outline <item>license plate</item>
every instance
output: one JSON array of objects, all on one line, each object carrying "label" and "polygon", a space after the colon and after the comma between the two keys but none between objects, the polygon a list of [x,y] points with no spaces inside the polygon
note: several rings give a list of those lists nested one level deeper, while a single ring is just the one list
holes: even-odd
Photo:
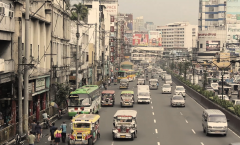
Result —
[{"label": "license plate", "polygon": [[127,103],[124,105],[129,105],[129,103]]},{"label": "license plate", "polygon": [[176,105],[181,105],[179,103]]},{"label": "license plate", "polygon": [[121,135],[120,138],[126,138],[126,136],[125,135]]},{"label": "license plate", "polygon": [[83,142],[79,141],[75,141],[75,144],[81,144]]}]

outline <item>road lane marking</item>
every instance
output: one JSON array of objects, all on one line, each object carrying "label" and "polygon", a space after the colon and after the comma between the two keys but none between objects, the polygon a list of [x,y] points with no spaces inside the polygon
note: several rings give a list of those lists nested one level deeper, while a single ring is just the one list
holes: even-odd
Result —
[{"label": "road lane marking", "polygon": [[201,145],[205,145],[202,143],[201,141]]},{"label": "road lane marking", "polygon": [[240,138],[240,136],[239,136],[233,131],[229,128],[228,128],[231,132],[239,138]]},{"label": "road lane marking", "polygon": [[151,103],[152,105],[152,102]]},{"label": "road lane marking", "polygon": [[182,115],[183,115],[181,112],[179,113]]},{"label": "road lane marking", "polygon": [[158,133],[157,129],[155,129],[156,135]]},{"label": "road lane marking", "polygon": [[160,142],[157,142],[158,145],[160,145]]},{"label": "road lane marking", "polygon": [[188,123],[188,122],[185,118],[186,123]]},{"label": "road lane marking", "polygon": [[150,107],[153,109],[153,106]]},{"label": "road lane marking", "polygon": [[154,118],[154,123],[156,123],[156,120]]},{"label": "road lane marking", "polygon": [[154,115],[154,112],[151,113]]},{"label": "road lane marking", "polygon": [[192,129],[192,131],[195,135],[197,133]]},{"label": "road lane marking", "polygon": [[113,141],[111,145],[114,145],[114,143]]}]

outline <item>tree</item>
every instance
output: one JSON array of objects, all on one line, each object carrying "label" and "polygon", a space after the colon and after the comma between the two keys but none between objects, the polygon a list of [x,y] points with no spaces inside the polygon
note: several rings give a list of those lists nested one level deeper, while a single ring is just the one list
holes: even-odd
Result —
[{"label": "tree", "polygon": [[72,8],[72,16],[69,18],[72,20],[77,20],[77,14],[81,14],[78,16],[80,16],[79,18],[80,20],[84,20],[88,15],[88,9],[84,4],[83,6],[80,2],[79,4],[74,4],[73,7],[75,8]]},{"label": "tree", "polygon": [[189,62],[185,62],[184,65],[184,77],[185,81],[186,79],[187,70],[190,68],[188,67],[192,64]]},{"label": "tree", "polygon": [[69,84],[67,84],[57,83],[56,86],[56,101],[55,103],[59,106],[63,104],[65,101],[66,103],[66,99],[70,92],[70,88]]}]

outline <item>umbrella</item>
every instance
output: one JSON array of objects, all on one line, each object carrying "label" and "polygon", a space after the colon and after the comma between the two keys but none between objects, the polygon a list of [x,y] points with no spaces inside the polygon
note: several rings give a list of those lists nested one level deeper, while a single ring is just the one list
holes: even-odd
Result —
[{"label": "umbrella", "polygon": [[51,102],[51,104],[49,104],[55,108],[58,108],[58,106],[55,102]]}]

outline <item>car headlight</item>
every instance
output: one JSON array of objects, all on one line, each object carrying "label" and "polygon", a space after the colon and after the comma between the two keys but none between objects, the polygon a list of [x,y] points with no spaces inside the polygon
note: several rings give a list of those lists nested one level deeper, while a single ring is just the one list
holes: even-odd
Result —
[{"label": "car headlight", "polygon": [[208,126],[208,128],[212,128],[212,126]]}]

